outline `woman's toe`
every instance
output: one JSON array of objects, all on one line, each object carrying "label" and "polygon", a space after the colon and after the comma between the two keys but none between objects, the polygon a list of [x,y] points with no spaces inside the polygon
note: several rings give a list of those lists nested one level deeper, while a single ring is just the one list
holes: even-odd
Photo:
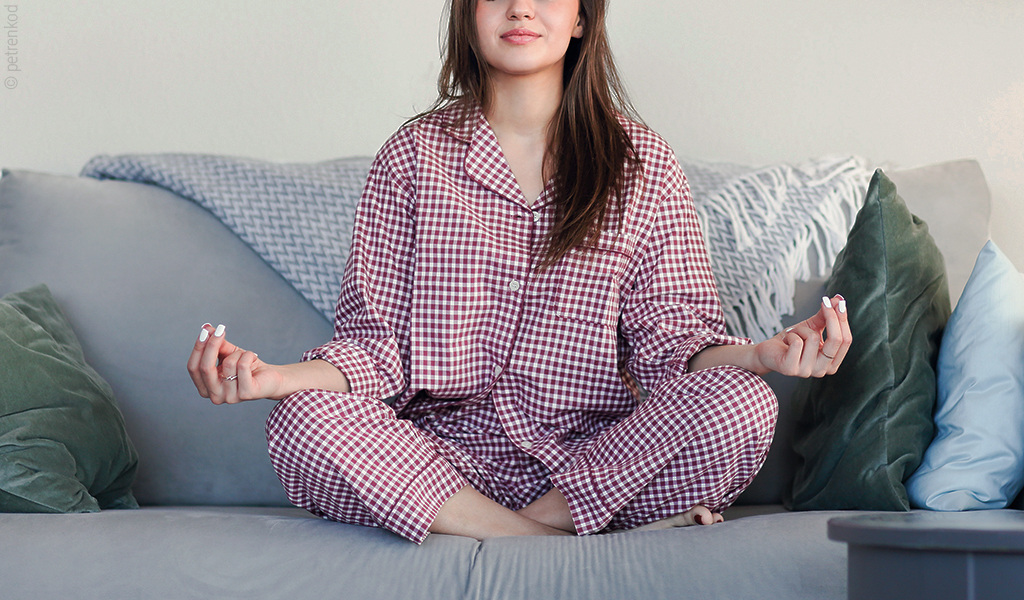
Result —
[{"label": "woman's toe", "polygon": [[691,524],[706,525],[711,525],[714,521],[714,514],[704,506],[698,505],[683,514]]}]

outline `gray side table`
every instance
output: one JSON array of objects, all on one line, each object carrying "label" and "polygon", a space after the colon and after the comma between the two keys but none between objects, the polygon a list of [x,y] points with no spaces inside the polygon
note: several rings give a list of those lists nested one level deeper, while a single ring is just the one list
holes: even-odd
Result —
[{"label": "gray side table", "polygon": [[963,599],[975,600],[1002,599],[1024,600],[1024,512],[1013,510],[949,513],[915,511],[907,513],[879,513],[829,519],[828,534],[830,539],[848,543],[848,600],[926,599],[930,600]]}]

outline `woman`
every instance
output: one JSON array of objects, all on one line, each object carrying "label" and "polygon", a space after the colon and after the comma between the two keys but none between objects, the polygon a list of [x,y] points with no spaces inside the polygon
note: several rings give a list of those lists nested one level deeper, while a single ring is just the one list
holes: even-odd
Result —
[{"label": "woman", "polygon": [[187,365],[200,394],[218,404],[261,398],[283,399],[268,418],[267,435],[273,464],[292,502],[326,519],[386,528],[420,544],[430,531],[485,538],[505,535],[586,534],[609,530],[714,523],[754,477],[770,447],[777,407],[773,393],[758,375],[772,370],[807,377],[835,373],[851,342],[843,298],[825,299],[815,316],[759,345],[725,334],[723,316],[687,185],[671,150],[660,137],[628,117],[605,37],[603,0],[453,0],[438,103],[399,130],[378,152],[361,199],[331,342],[306,353],[298,365],[271,365],[224,339],[224,328],[204,325]]}]

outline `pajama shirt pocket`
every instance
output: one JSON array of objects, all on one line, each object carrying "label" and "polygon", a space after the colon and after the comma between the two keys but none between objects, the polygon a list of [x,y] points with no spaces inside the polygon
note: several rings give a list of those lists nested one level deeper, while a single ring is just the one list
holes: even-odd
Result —
[{"label": "pajama shirt pocket", "polygon": [[554,267],[554,277],[556,282],[555,313],[560,318],[612,329],[617,328],[620,309],[620,288],[628,257],[620,251],[599,245],[574,248]]}]

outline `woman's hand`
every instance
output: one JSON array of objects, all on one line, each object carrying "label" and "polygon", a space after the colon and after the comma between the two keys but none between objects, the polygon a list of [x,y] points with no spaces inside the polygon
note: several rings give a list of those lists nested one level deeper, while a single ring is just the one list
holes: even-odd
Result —
[{"label": "woman's hand", "polygon": [[283,383],[283,377],[279,369],[260,360],[254,352],[244,350],[227,341],[224,335],[226,326],[220,325],[215,329],[208,323],[203,325],[187,363],[187,369],[200,395],[211,400],[214,404],[237,403],[241,401],[274,397]]},{"label": "woman's hand", "polygon": [[785,375],[804,377],[820,377],[835,373],[845,357],[852,342],[852,336],[849,326],[845,300],[840,294],[830,299],[822,297],[822,303],[817,314],[781,332],[775,336],[755,346],[755,356],[766,371],[776,371]]}]

